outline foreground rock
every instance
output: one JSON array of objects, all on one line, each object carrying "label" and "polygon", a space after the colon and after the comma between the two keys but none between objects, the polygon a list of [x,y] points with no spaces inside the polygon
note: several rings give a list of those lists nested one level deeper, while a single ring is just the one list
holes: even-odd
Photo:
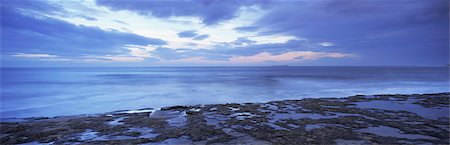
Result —
[{"label": "foreground rock", "polygon": [[128,111],[120,111],[98,115],[43,118],[36,118],[5,120],[1,123],[1,144],[39,143],[48,144],[184,144],[255,144],[259,145],[270,144],[420,144],[424,143],[441,144],[449,144],[449,103],[450,93],[439,93],[441,94],[353,96],[346,98],[328,98],[276,101],[264,103],[227,104],[188,106],[179,106],[156,109],[149,108],[145,109]]}]

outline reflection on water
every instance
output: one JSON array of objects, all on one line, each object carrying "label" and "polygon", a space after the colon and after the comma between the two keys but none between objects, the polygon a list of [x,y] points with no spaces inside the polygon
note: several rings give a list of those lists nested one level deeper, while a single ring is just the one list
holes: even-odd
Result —
[{"label": "reflection on water", "polygon": [[118,110],[177,105],[221,103],[232,102],[265,102],[273,100],[294,99],[299,99],[307,97],[343,97],[360,94],[399,93],[425,93],[448,92],[449,80],[449,67],[203,67],[177,68],[155,67],[153,68],[2,68],[1,77],[1,117],[25,117],[88,114],[106,112]]}]

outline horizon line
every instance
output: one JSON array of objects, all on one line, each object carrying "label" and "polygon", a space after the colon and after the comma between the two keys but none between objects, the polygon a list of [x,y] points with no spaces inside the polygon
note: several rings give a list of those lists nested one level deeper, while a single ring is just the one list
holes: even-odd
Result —
[{"label": "horizon line", "polygon": [[250,66],[252,65],[246,66],[242,66],[236,65],[238,66],[46,66],[42,67],[38,66],[23,66],[11,67],[7,66],[7,67],[0,66],[0,68],[203,68],[224,67],[450,67],[450,65],[256,65]]}]

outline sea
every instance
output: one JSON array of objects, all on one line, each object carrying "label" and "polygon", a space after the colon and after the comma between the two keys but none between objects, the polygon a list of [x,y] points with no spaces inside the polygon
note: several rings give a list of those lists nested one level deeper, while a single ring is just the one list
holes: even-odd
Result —
[{"label": "sea", "polygon": [[288,66],[272,66],[270,67],[108,67],[35,68],[1,68],[1,79],[0,118],[47,117],[102,113],[120,110],[129,110],[143,108],[158,108],[167,106],[227,103],[267,102],[277,100],[332,97],[345,97],[355,95],[436,93],[443,92],[449,92],[449,67],[359,67],[305,66],[300,67]]}]

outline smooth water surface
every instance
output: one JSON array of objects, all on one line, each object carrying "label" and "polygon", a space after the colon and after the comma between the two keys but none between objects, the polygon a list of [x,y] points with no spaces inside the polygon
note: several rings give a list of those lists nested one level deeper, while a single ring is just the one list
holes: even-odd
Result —
[{"label": "smooth water surface", "polygon": [[152,67],[148,68],[1,68],[1,118],[49,116],[87,114],[107,112],[119,110],[151,107],[155,108],[164,106],[219,103],[264,102],[275,100],[327,97],[343,97],[360,94],[411,93],[426,93],[449,92],[449,67],[443,67],[181,67]]}]

